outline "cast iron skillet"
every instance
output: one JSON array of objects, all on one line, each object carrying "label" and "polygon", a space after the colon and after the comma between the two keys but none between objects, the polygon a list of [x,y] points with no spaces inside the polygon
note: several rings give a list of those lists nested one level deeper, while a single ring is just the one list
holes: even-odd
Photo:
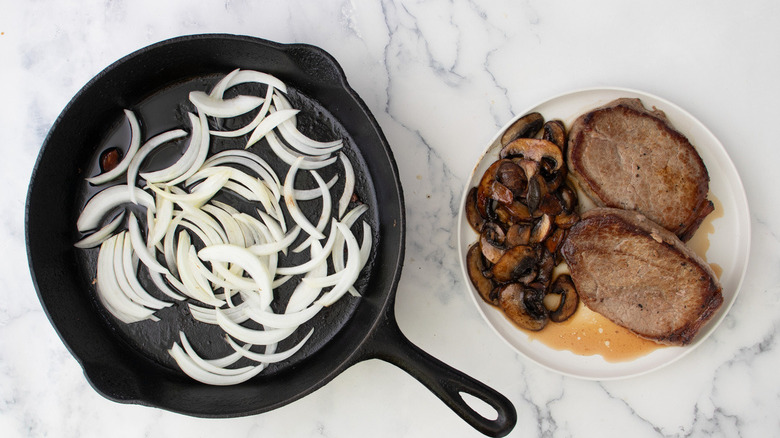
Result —
[{"label": "cast iron skillet", "polygon": [[[26,208],[26,233],[29,264],[40,301],[63,342],[80,363],[90,384],[102,395],[117,402],[142,404],[200,417],[230,417],[257,414],[283,406],[318,389],[353,364],[374,357],[396,365],[420,381],[477,430],[491,436],[505,436],[517,423],[514,406],[498,392],[437,360],[409,342],[397,326],[394,313],[395,292],[402,268],[405,245],[405,216],[402,191],[395,161],[383,133],[364,103],[348,85],[342,69],[331,56],[319,48],[307,45],[283,45],[250,37],[212,34],[181,37],[148,46],[110,65],[80,90],[56,121],[42,147],[31,179]],[[95,252],[74,249],[73,242],[79,237],[74,226],[80,209],[94,192],[84,181],[84,176],[94,174],[98,152],[111,144],[123,142],[122,110],[127,107],[139,113],[147,138],[181,123],[183,112],[166,119],[159,107],[174,98],[184,100],[189,89],[208,89],[218,77],[238,67],[269,72],[290,85],[290,98],[315,118],[302,120],[313,137],[342,136],[357,172],[360,199],[371,207],[367,219],[376,233],[373,253],[358,285],[364,297],[343,300],[314,322],[316,336],[293,358],[265,370],[260,376],[237,386],[217,387],[201,384],[183,375],[165,352],[175,340],[178,330],[186,330],[191,339],[210,339],[216,336],[211,327],[190,322],[184,305],[171,307],[161,323],[145,322],[128,325],[117,322],[97,302],[93,285]],[[463,401],[462,392],[481,399],[498,411],[495,419],[486,418]],[[217,346],[203,355],[220,353]],[[204,349],[219,343],[206,341]]]}]

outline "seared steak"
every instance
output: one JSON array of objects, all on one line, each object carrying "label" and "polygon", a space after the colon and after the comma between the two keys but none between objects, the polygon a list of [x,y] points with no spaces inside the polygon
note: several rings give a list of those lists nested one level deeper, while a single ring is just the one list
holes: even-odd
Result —
[{"label": "seared steak", "polygon": [[560,251],[571,269],[571,276],[582,301],[594,311],[645,338],[669,345],[684,345],[690,343],[699,329],[714,313],[722,303],[721,287],[710,266],[687,247],[672,233],[637,212],[608,208],[596,208],[583,214],[581,221],[570,229]]},{"label": "seared steak", "polygon": [[584,191],[597,205],[638,211],[686,241],[691,237],[706,215],[714,209],[708,198],[709,177],[702,160],[687,138],[676,130],[660,110],[647,110],[639,99],[621,98],[584,114],[575,121],[570,129],[567,156],[569,170]]}]

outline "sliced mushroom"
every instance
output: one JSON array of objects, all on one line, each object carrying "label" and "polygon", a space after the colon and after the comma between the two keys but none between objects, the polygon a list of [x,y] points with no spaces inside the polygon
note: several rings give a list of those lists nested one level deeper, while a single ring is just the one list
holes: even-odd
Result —
[{"label": "sliced mushroom", "polygon": [[563,203],[555,193],[548,192],[541,200],[537,209],[540,212],[552,216],[556,216],[563,212]]},{"label": "sliced mushroom", "polygon": [[548,238],[544,241],[544,245],[549,252],[555,256],[557,262],[560,255],[559,250],[562,243],[566,236],[567,230],[562,228],[556,228]]},{"label": "sliced mushroom", "polygon": [[480,246],[483,256],[492,263],[496,263],[506,251],[505,242],[505,234],[501,227],[494,222],[487,222],[483,227],[480,236]]},{"label": "sliced mushroom", "polygon": [[575,211],[571,213],[566,213],[560,214],[556,216],[554,222],[557,227],[565,229],[569,229],[570,228],[579,221],[580,217]]},{"label": "sliced mushroom", "polygon": [[510,215],[513,220],[505,221],[507,224],[516,222],[521,221],[529,221],[533,219],[531,212],[527,206],[521,202],[516,201],[514,202],[503,206]]},{"label": "sliced mushroom", "polygon": [[546,248],[544,245],[538,247],[539,254],[537,258],[537,275],[534,282],[540,284],[542,292],[546,291],[550,284],[552,279],[553,271],[556,265],[554,257]]},{"label": "sliced mushroom", "polygon": [[530,239],[530,243],[541,243],[552,233],[553,229],[553,223],[550,215],[544,214],[534,225],[531,231]]},{"label": "sliced mushroom", "polygon": [[[499,154],[500,158],[516,157],[538,163],[536,171],[541,164],[543,159],[549,160],[552,171],[557,171],[563,166],[563,158],[561,150],[553,143],[546,140],[530,138],[518,138],[505,146]],[[529,173],[528,169],[524,169],[529,179],[535,172]]]},{"label": "sliced mushroom", "polygon": [[537,174],[529,179],[526,200],[526,204],[531,213],[536,212],[544,196],[548,193],[545,182],[542,176]]},{"label": "sliced mushroom", "polygon": [[569,186],[568,183],[561,186],[559,190],[556,193],[561,202],[563,207],[563,211],[567,213],[574,212],[578,204],[578,198],[575,190]]},{"label": "sliced mushroom", "polygon": [[552,321],[557,322],[561,322],[566,320],[574,314],[579,304],[579,297],[571,277],[566,274],[562,274],[553,283],[548,293],[551,294],[556,294],[560,296],[560,301],[556,308],[551,310],[549,316]]},{"label": "sliced mushroom", "polygon": [[476,204],[477,210],[482,217],[489,218],[488,205],[493,198],[495,189],[497,188],[497,171],[504,162],[503,160],[498,160],[490,165],[483,175],[477,188]]},{"label": "sliced mushroom", "polygon": [[525,192],[527,185],[526,175],[522,168],[512,161],[507,161],[500,165],[497,174],[497,180],[513,193],[514,197],[520,197],[525,196]]},{"label": "sliced mushroom", "polygon": [[465,208],[466,218],[469,224],[475,232],[480,233],[486,219],[477,211],[476,203],[477,197],[477,188],[472,186],[467,196]]},{"label": "sliced mushroom", "polygon": [[484,301],[493,305],[498,305],[498,292],[493,281],[485,276],[485,266],[479,244],[475,243],[468,249],[466,262],[469,277],[472,283]]},{"label": "sliced mushroom", "polygon": [[539,172],[542,175],[546,185],[548,192],[554,192],[566,182],[567,168],[563,166],[556,170],[554,168],[554,164],[548,159],[546,158],[542,160]]},{"label": "sliced mushroom", "polygon": [[516,139],[519,138],[533,137],[542,127],[544,123],[544,118],[539,112],[532,112],[521,117],[509,126],[505,131],[501,138],[501,145],[505,146]]},{"label": "sliced mushroom", "polygon": [[511,283],[501,288],[499,294],[499,305],[509,319],[517,325],[522,328],[533,331],[538,331],[542,329],[546,326],[548,319],[547,312],[537,291],[527,286],[517,283]]},{"label": "sliced mushroom", "polygon": [[531,230],[532,226],[528,223],[516,223],[509,227],[506,233],[505,246],[510,247],[521,245],[528,245],[530,241]]},{"label": "sliced mushroom", "polygon": [[491,267],[492,279],[500,283],[506,283],[515,281],[522,282],[527,284],[536,277],[536,262],[537,252],[532,246],[520,245],[508,249],[498,261]]},{"label": "sliced mushroom", "polygon": [[566,151],[566,145],[567,139],[565,127],[562,121],[558,120],[552,120],[545,123],[542,129],[542,139],[547,140],[559,147],[565,156]]}]

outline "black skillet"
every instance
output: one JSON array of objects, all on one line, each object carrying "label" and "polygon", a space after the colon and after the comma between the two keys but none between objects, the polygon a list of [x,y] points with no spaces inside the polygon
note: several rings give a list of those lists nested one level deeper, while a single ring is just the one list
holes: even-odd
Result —
[{"label": "black skillet", "polygon": [[[413,375],[477,430],[489,436],[505,436],[517,423],[514,406],[498,392],[437,360],[412,344],[399,330],[394,313],[395,292],[402,268],[405,245],[405,216],[402,192],[395,160],[378,124],[361,99],[348,85],[342,69],[330,55],[317,47],[296,44],[283,45],[255,38],[230,35],[194,35],[164,41],[142,49],[109,66],[78,92],[56,121],[42,147],[31,179],[26,208],[26,234],[30,269],[43,308],[68,349],[80,363],[90,384],[102,395],[114,401],[147,405],[199,417],[233,417],[260,413],[278,408],[313,392],[355,363],[375,357],[393,364]],[[95,172],[99,152],[109,146],[120,146],[127,135],[122,119],[122,108],[134,109],[141,117],[146,138],[181,123],[183,112],[161,111],[173,98],[185,100],[188,89],[209,89],[218,77],[238,67],[269,72],[289,84],[291,98],[314,118],[301,120],[312,137],[342,136],[357,172],[360,200],[370,205],[368,220],[375,231],[372,258],[358,285],[363,298],[347,298],[314,322],[316,336],[294,358],[265,370],[260,376],[237,386],[218,387],[201,384],[183,375],[165,352],[175,340],[178,330],[185,330],[192,339],[207,340],[197,345],[208,350],[204,355],[220,353],[212,328],[191,322],[183,305],[166,309],[161,323],[145,322],[128,325],[117,322],[96,302],[93,280],[95,252],[78,250],[71,245],[78,237],[74,223],[85,201],[95,192],[83,180]],[[486,418],[465,402],[461,394],[471,394],[497,410],[497,419]]]}]

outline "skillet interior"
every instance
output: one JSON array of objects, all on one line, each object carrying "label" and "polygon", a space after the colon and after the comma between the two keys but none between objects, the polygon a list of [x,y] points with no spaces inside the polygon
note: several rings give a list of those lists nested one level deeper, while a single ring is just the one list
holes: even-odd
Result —
[{"label": "skillet interior", "polygon": [[[107,68],[80,91],[56,121],[39,155],[28,195],[27,214],[28,252],[32,274],[41,302],[57,332],[85,370],[88,380],[100,393],[112,400],[143,403],[193,415],[219,417],[251,414],[270,410],[307,394],[326,383],[355,360],[353,356],[371,332],[387,306],[391,306],[402,263],[404,224],[403,203],[396,169],[386,141],[364,104],[347,85],[342,71],[332,58],[315,47],[299,45],[284,46],[252,38],[226,35],[209,35],[179,38],[147,47]],[[224,74],[237,67],[264,71],[275,75],[292,87],[291,97],[317,116],[318,123],[308,124],[311,134],[322,139],[343,137],[358,178],[358,196],[371,207],[368,219],[375,232],[373,257],[358,286],[365,296],[359,300],[350,297],[316,319],[315,336],[295,358],[272,367],[251,381],[231,387],[211,387],[195,382],[180,373],[166,352],[182,328],[190,335],[212,340],[203,352],[207,356],[226,353],[218,329],[190,322],[185,305],[167,309],[162,323],[145,322],[128,326],[115,321],[96,301],[92,284],[96,251],[83,252],[71,246],[78,237],[74,226],[79,210],[94,191],[82,179],[95,173],[97,155],[106,145],[121,144],[126,132],[120,111],[125,107],[139,111],[141,120],[156,120],[145,125],[145,138],[182,123],[183,112],[173,113],[173,120],[158,119],[160,108],[190,89],[208,89],[216,80],[215,73]]]}]

